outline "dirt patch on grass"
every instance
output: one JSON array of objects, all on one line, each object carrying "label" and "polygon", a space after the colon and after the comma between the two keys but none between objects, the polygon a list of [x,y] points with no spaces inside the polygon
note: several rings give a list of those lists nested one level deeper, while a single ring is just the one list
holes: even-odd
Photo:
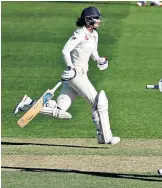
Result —
[{"label": "dirt patch on grass", "polygon": [[160,152],[162,152],[162,140],[154,140],[132,139],[125,139],[118,145],[111,146],[109,145],[98,145],[95,139],[24,139],[2,138],[2,170],[21,170],[29,168],[31,169],[54,170],[58,169],[63,170],[78,170],[82,171],[105,172],[121,173],[138,172],[155,172],[162,164],[162,156]]},{"label": "dirt patch on grass", "polygon": [[2,166],[7,167],[12,167],[12,168],[9,169],[14,169],[13,167],[19,168],[29,168],[56,169],[63,169],[87,171],[106,172],[122,173],[131,172],[152,172],[156,170],[161,165],[162,159],[161,157],[140,157],[108,156],[75,156],[71,155],[73,156],[3,156],[2,159]]}]

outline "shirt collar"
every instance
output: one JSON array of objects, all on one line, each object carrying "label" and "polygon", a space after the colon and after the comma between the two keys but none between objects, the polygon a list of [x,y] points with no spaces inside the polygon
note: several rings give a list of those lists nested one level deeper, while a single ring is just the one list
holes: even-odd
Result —
[{"label": "shirt collar", "polygon": [[90,32],[84,25],[83,29],[85,34],[90,35],[88,36],[92,36],[94,34],[94,30],[93,32]]}]

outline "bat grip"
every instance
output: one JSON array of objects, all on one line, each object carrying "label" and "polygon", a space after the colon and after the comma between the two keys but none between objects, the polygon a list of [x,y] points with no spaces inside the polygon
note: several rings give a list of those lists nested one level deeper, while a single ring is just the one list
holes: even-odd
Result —
[{"label": "bat grip", "polygon": [[56,85],[52,90],[53,93],[61,86],[62,82],[63,81],[59,81]]},{"label": "bat grip", "polygon": [[61,79],[51,91],[54,93],[61,85],[63,81],[67,81],[62,79]]}]

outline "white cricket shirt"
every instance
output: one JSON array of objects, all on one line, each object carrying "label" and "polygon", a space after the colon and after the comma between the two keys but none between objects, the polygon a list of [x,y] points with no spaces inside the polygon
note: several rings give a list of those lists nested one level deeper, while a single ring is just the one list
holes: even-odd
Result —
[{"label": "white cricket shirt", "polygon": [[98,34],[94,29],[92,33],[84,26],[85,27],[79,28],[76,30],[75,30],[73,34],[66,43],[62,51],[63,57],[65,62],[67,66],[75,67],[77,69],[81,69],[85,72],[89,71],[88,70],[88,65],[89,59],[91,56],[93,60],[96,61],[99,59],[98,50],[97,52],[98,42]]}]

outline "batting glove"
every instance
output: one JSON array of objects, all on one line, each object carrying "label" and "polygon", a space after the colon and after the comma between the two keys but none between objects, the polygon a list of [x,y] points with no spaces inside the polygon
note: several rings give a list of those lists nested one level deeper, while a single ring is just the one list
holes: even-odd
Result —
[{"label": "batting glove", "polygon": [[104,70],[108,68],[108,62],[107,57],[101,57],[103,58],[99,58],[99,60],[97,62],[97,66],[99,69],[100,70]]},{"label": "batting glove", "polygon": [[67,67],[67,69],[63,71],[61,78],[62,76],[62,80],[67,81],[72,80],[76,75],[76,70],[75,69],[71,67]]}]

